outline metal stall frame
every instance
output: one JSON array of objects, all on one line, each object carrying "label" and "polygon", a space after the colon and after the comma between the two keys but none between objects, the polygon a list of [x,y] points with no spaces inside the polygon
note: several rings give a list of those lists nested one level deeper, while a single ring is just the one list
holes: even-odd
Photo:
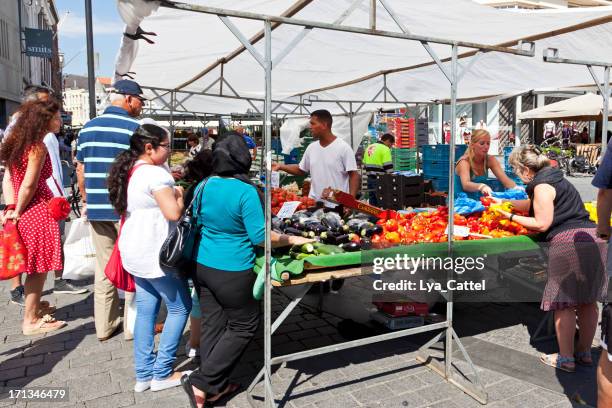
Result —
[{"label": "metal stall frame", "polygon": [[[377,1],[370,1],[370,29],[327,23],[196,5],[166,0],[161,0],[160,6],[182,10],[217,15],[262,67],[265,73],[264,125],[265,185],[266,191],[270,191],[271,157],[272,96],[271,82],[273,69],[301,40],[312,28],[417,41],[421,43],[449,82],[451,97],[451,117],[456,113],[458,85],[462,77],[470,68],[477,58],[473,58],[459,73],[458,53],[459,47],[474,49],[476,54],[494,51],[530,57],[534,56],[534,44],[530,42],[516,42],[518,49],[437,38],[411,34],[401,23],[398,17],[385,0],[377,0],[403,32],[396,32],[375,30]],[[290,313],[300,302],[311,285],[306,284],[300,293],[272,324],[271,303],[272,287],[270,270],[271,250],[271,205],[270,194],[265,194],[265,251],[264,328],[264,366],[248,388],[247,394],[250,405],[256,406],[251,393],[263,376],[264,386],[264,406],[273,407],[275,403],[271,382],[271,366],[314,356],[420,333],[444,329],[421,348],[419,359],[435,372],[482,404],[487,404],[487,395],[470,358],[453,328],[453,303],[452,296],[447,297],[447,315],[445,321],[415,328],[409,329],[275,357],[271,357],[271,336]],[[264,55],[260,54],[228,17],[262,21],[264,25],[263,37],[265,42]],[[276,58],[272,59],[271,44],[272,25],[285,24],[305,27]],[[452,372],[452,342],[453,338],[472,370],[476,380],[475,384],[465,382]],[[443,338],[445,339],[444,366],[426,356],[426,349]],[[431,47],[430,43],[452,46],[450,71]],[[448,254],[452,255],[453,216],[454,191],[453,183],[449,183],[449,227]],[[454,174],[455,145],[456,121],[452,122],[449,164],[449,175]],[[332,101],[348,103],[352,112],[352,103],[362,103],[357,112],[367,103],[377,101]],[[391,94],[386,83],[374,99],[382,92]],[[297,108],[305,108],[302,94]],[[349,9],[359,5],[363,0],[355,0]],[[190,81],[171,91],[173,97],[176,92]],[[529,44],[529,49],[524,49],[523,44]],[[286,101],[275,101],[283,105]]]},{"label": "metal stall frame", "polygon": [[[559,58],[558,49],[554,48],[548,48],[543,51],[543,62],[566,64],[579,65],[586,66],[603,98],[602,123],[602,157],[606,151],[608,142],[607,137],[609,116],[610,88],[610,71],[612,67],[612,62],[591,61],[571,59]],[[603,67],[603,79],[600,83],[598,76],[592,67]]]}]

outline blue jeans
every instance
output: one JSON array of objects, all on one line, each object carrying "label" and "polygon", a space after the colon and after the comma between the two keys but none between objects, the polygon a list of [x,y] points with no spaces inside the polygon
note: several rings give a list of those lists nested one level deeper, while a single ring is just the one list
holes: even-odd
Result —
[{"label": "blue jeans", "polygon": [[[166,379],[172,374],[173,364],[176,358],[176,352],[191,309],[191,299],[186,282],[171,274],[160,278],[150,279],[135,277],[136,287],[136,307],[137,311],[134,332],[134,361],[137,381],[142,382],[149,381],[153,379],[160,380]],[[162,300],[165,302],[168,312],[161,335],[157,353],[154,350],[154,327]]]}]

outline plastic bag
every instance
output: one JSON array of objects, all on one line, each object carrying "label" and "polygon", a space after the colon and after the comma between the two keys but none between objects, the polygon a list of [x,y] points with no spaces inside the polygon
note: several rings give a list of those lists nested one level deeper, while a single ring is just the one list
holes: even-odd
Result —
[{"label": "plastic bag", "polygon": [[79,280],[95,276],[96,256],[95,248],[92,241],[89,222],[83,218],[77,218],[72,222],[64,244],[64,270],[62,275],[63,279]]},{"label": "plastic bag", "polygon": [[506,192],[493,192],[492,196],[496,198],[502,199],[515,200],[519,200],[526,199],[528,198],[527,194],[523,188],[519,187],[511,189],[504,191]]},{"label": "plastic bag", "polygon": [[454,204],[454,209],[455,213],[462,215],[471,214],[471,213],[480,212],[485,210],[485,208],[481,202],[473,199],[468,198],[465,193],[460,193],[456,198]]},{"label": "plastic bag", "polygon": [[125,308],[127,308],[126,319],[126,326],[125,324],[126,330],[130,333],[134,333],[136,318],[137,313],[136,302],[136,296],[132,295],[127,297],[125,303]]},{"label": "plastic bag", "polygon": [[27,249],[24,244],[14,223],[9,220],[4,226],[4,230],[0,231],[0,280],[6,280],[17,276],[25,270],[27,259]]}]

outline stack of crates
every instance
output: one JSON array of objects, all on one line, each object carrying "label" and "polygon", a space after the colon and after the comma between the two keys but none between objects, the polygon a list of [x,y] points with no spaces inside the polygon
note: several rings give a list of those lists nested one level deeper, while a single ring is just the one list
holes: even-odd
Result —
[{"label": "stack of crates", "polygon": [[417,152],[416,148],[393,148],[392,151],[393,168],[395,171],[399,171],[416,170],[417,166]]},{"label": "stack of crates", "polygon": [[424,202],[424,181],[422,176],[408,176],[389,174],[377,176],[377,189],[376,193],[379,204],[382,208],[398,210],[408,207],[416,207],[421,206]]},{"label": "stack of crates", "polygon": [[[437,145],[425,145],[420,147],[422,154],[422,167],[424,179],[431,180],[435,191],[448,191],[449,185],[449,171],[450,145],[444,144],[439,144]],[[457,145],[455,148],[455,161],[463,155],[467,149],[467,145]]]},{"label": "stack of crates", "polygon": [[395,118],[393,124],[393,132],[395,136],[395,147],[400,148],[416,148],[415,125],[415,120],[412,118]]}]

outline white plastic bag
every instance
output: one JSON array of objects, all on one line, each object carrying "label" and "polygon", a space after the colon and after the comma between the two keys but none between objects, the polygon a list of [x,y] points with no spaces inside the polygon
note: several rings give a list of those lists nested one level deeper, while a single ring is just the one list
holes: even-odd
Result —
[{"label": "white plastic bag", "polygon": [[95,248],[92,241],[89,222],[83,218],[78,218],[71,222],[70,228],[65,240],[64,247],[64,270],[62,276],[63,279],[79,280],[95,276],[96,256]]}]

